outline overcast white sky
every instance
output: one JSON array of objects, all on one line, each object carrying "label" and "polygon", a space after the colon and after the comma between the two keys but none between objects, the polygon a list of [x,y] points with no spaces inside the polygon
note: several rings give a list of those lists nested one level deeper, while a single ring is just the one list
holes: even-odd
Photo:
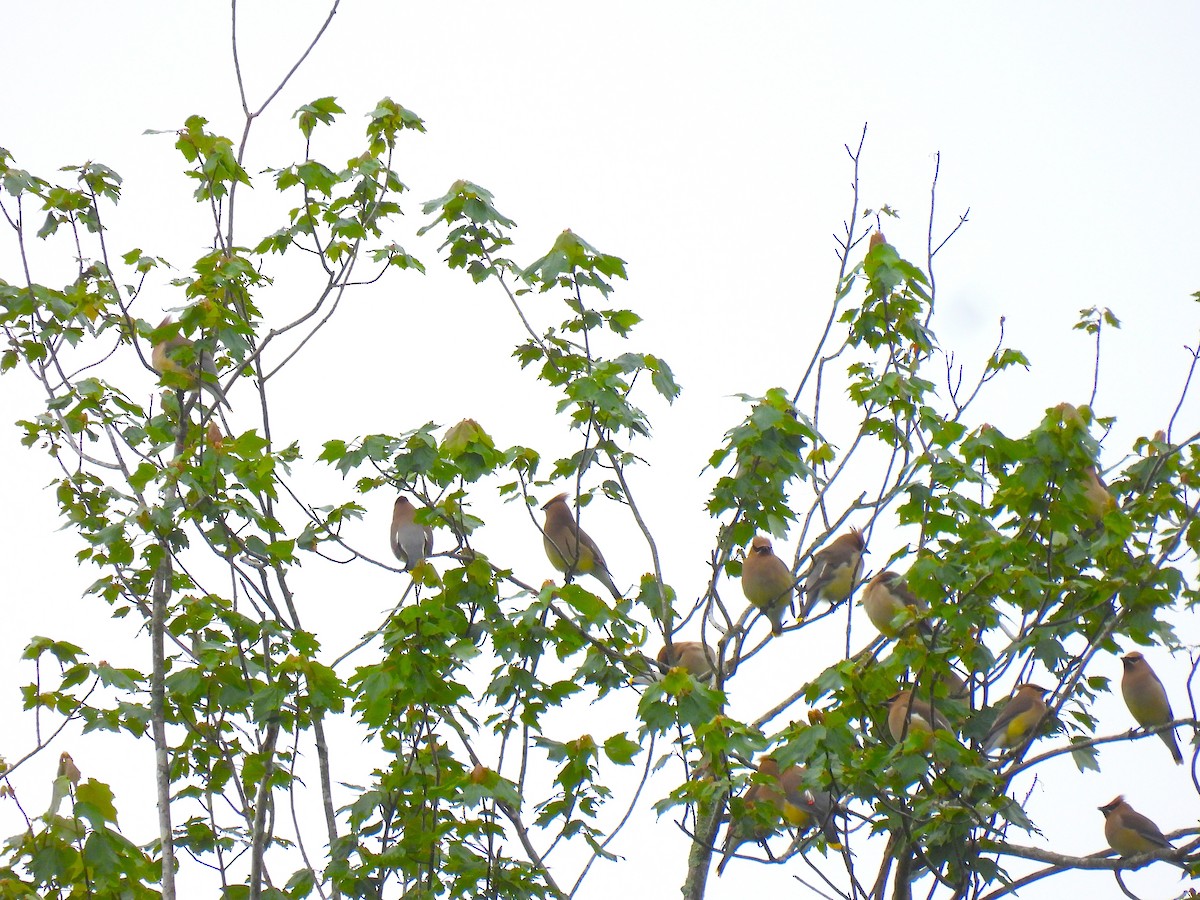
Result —
[{"label": "overcast white sky", "polygon": [[[667,578],[685,598],[702,590],[715,525],[702,512],[711,477],[699,472],[722,435],[743,413],[733,394],[796,385],[827,313],[836,271],[832,237],[850,210],[848,143],[869,123],[862,180],[864,206],[898,208],[885,233],[904,255],[923,264],[931,172],[940,150],[939,234],[970,207],[970,221],[938,259],[940,346],[977,371],[1006,316],[1007,342],[1030,356],[1032,371],[1010,373],[987,393],[973,419],[1019,434],[1058,401],[1087,402],[1093,345],[1072,327],[1081,307],[1112,306],[1125,328],[1106,335],[1097,411],[1121,418],[1103,446],[1104,466],[1120,463],[1135,437],[1164,426],[1174,407],[1197,335],[1197,175],[1200,7],[1192,3],[988,4],[405,4],[345,2],[325,38],[253,132],[250,171],[299,160],[304,150],[289,116],[300,103],[333,94],[347,111],[346,126],[314,151],[337,162],[354,152],[367,111],[386,94],[423,116],[430,134],[405,139],[397,167],[411,190],[405,229],[394,237],[429,265],[430,276],[402,275],[354,296],[277,390],[276,430],[315,456],[322,440],[476,418],[504,445],[531,443],[552,458],[575,447],[549,397],[508,356],[522,335],[500,290],[437,269],[438,234],[418,241],[419,205],[464,177],[493,190],[499,208],[519,223],[513,258],[526,264],[542,254],[565,226],[630,264],[616,299],[645,317],[630,346],[668,359],[685,391],[675,407],[649,402],[656,432],[634,486],[661,541]],[[186,270],[210,236],[169,135],[144,136],[199,112],[231,137],[241,131],[225,4],[37,3],[6,9],[1,142],[21,166],[40,174],[91,158],[126,177],[125,200],[108,222],[116,248],[140,247]],[[16,659],[31,634],[52,634],[137,666],[149,652],[77,597],[96,575],[69,562],[78,545],[58,528],[48,461],[19,447],[14,420],[35,414],[41,401],[19,374],[7,376],[0,392],[0,452],[9,475],[3,531],[10,591],[0,656],[13,685],[0,694],[0,756],[21,756],[29,738],[15,687],[32,676]],[[1120,791],[1166,831],[1196,822],[1200,800],[1157,742],[1104,748],[1101,774],[1080,775],[1065,761],[1034,786],[1029,806],[1054,850],[1084,854],[1104,847],[1099,806]],[[329,571],[308,567],[300,610],[334,656],[375,624],[401,589],[397,577],[372,569]],[[582,897],[628,892],[671,897],[684,878],[685,840],[671,822],[645,813],[612,849],[629,862],[596,866]],[[255,106],[309,41],[328,6],[322,2],[242,3],[240,53]],[[732,688],[733,711],[752,718],[826,662],[816,628],[785,638]],[[153,818],[136,816],[136,771],[124,740],[91,736],[66,743],[85,773],[118,784],[122,824],[137,842],[153,838]],[[480,540],[533,584],[551,575],[536,533],[515,507],[497,507],[502,527]],[[587,521],[622,585],[650,567],[620,510],[593,505]],[[714,900],[755,889],[794,890],[800,860],[781,868],[736,861],[709,891]],[[285,260],[262,306],[279,322],[304,305],[312,280]],[[382,556],[391,497],[377,495],[353,541]],[[584,710],[598,736],[632,725],[633,696]],[[1110,875],[1051,879],[1021,896],[1046,897],[1071,889],[1115,893]],[[341,502],[348,488],[324,469],[297,472],[315,504]],[[1178,710],[1185,707],[1185,662],[1151,652]],[[1127,879],[1150,896],[1175,890],[1177,871],[1161,864]],[[145,319],[183,302],[164,276],[142,302]],[[248,244],[279,224],[246,206],[241,235]],[[1131,724],[1119,698],[1097,706],[1105,733]],[[1181,412],[1178,435],[1200,426],[1200,402],[1193,396]],[[544,299],[529,303],[536,323],[558,322],[562,315]],[[9,238],[0,241],[0,277],[17,281]],[[897,543],[876,532],[875,559],[886,559]],[[1189,618],[1179,630],[1186,641],[1198,635]]]}]

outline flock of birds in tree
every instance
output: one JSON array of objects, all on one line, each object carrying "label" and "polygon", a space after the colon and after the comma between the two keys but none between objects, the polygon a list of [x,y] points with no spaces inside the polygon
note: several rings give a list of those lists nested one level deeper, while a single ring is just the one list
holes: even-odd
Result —
[{"label": "flock of birds in tree", "polygon": [[[796,764],[781,770],[773,755],[760,758],[755,779],[745,794],[743,808],[749,813],[758,803],[773,806],[779,818],[800,832],[819,827],[829,847],[842,849],[835,816],[844,811],[831,793],[806,787],[805,767]],[[581,529],[563,492],[545,503],[544,548],[553,567],[569,576],[586,573],[601,582],[616,600],[622,598],[597,543]],[[865,541],[860,531],[852,528],[815,553],[801,590],[805,599],[798,618],[805,619],[822,600],[834,605],[849,598],[862,575]],[[782,632],[785,614],[794,607],[797,579],[788,565],[774,553],[770,539],[756,535],[742,564],[741,586],[746,597],[767,619],[775,636]],[[872,623],[883,636],[896,639],[909,627],[929,636],[929,625],[919,617],[928,605],[909,590],[900,574],[885,570],[867,581],[860,602]],[[1048,713],[1046,688],[1025,682],[1000,706],[982,741],[983,753],[1018,750],[1033,739]],[[1152,730],[1175,720],[1164,686],[1140,651],[1124,655],[1121,688],[1126,705],[1140,726]],[[1174,848],[1159,828],[1120,796],[1100,808],[1105,818],[1105,836],[1116,853],[1125,856]],[[933,705],[905,688],[889,699],[887,728],[897,744],[914,732],[955,731],[953,724]],[[408,570],[432,551],[432,530],[416,521],[417,508],[403,495],[395,503],[390,535],[392,550]],[[660,650],[656,660],[662,672],[679,666],[699,681],[710,681],[718,664],[713,649],[698,641],[674,641]],[[748,814],[729,823],[717,871],[719,875],[740,845],[750,840],[765,842],[773,830]],[[945,679],[947,698],[967,699],[968,685],[953,672]],[[1184,761],[1173,728],[1157,732],[1178,765]],[[1088,474],[1111,499],[1094,470]]]},{"label": "flock of birds in tree", "polygon": [[[845,811],[830,792],[807,787],[805,768],[796,764],[782,769],[772,755],[760,758],[756,775],[742,800],[747,815],[730,821],[717,870],[719,875],[741,844],[751,839],[765,844],[773,829],[748,815],[758,804],[774,807],[777,816],[800,833],[819,827],[829,848],[842,849],[835,816]],[[551,564],[570,579],[577,574],[589,575],[603,584],[615,600],[623,597],[596,542],[580,526],[568,503],[568,494],[560,493],[544,504],[544,547]],[[860,531],[852,528],[815,553],[801,589],[804,600],[798,618],[804,621],[823,600],[834,606],[850,597],[862,574],[865,541]],[[746,598],[769,621],[773,635],[781,635],[785,616],[794,606],[798,580],[765,536],[755,536],[743,561],[741,583]],[[887,638],[895,639],[912,627],[929,637],[929,624],[921,618],[928,605],[909,590],[899,572],[882,571],[866,583],[860,602],[874,627]],[[215,401],[229,408],[210,354],[200,351],[175,329],[153,345],[151,364],[170,388],[209,392]],[[1048,711],[1045,688],[1025,682],[1000,706],[982,742],[983,753],[1021,749],[1034,738]],[[1175,719],[1164,686],[1141,652],[1124,655],[1121,691],[1127,707],[1141,728],[1158,729]],[[1174,848],[1158,827],[1119,796],[1099,809],[1105,817],[1104,833],[1110,846],[1122,857]],[[390,532],[390,549],[408,572],[433,552],[432,527],[417,521],[418,509],[403,494],[395,501]],[[950,721],[932,705],[905,688],[889,699],[887,729],[898,744],[914,732],[956,731]],[[698,641],[673,641],[657,653],[659,669],[683,668],[696,680],[710,681],[718,664],[711,648]],[[1115,501],[1094,469],[1089,469],[1085,493],[1090,504],[1101,512]],[[964,700],[970,692],[965,682],[952,673],[944,682],[947,698]],[[1177,764],[1184,762],[1173,728],[1157,731]],[[169,316],[155,330],[161,333],[175,324]],[[1187,869],[1179,860],[1167,860]]]}]

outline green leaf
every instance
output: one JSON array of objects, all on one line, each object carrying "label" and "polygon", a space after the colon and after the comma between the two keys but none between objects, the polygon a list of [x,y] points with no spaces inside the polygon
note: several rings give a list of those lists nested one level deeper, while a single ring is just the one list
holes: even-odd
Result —
[{"label": "green leaf", "polygon": [[607,739],[604,743],[604,749],[606,754],[611,761],[620,765],[631,765],[634,758],[641,750],[641,746],[627,737],[624,733],[618,733]]},{"label": "green leaf", "polygon": [[324,97],[302,106],[294,113],[293,118],[299,119],[298,126],[306,138],[310,138],[317,122],[328,125],[333,123],[336,115],[344,113],[343,109],[337,104],[333,97]]},{"label": "green leaf", "polygon": [[107,823],[117,824],[117,812],[115,808],[113,792],[107,784],[89,778],[76,788],[76,814],[90,821],[94,827],[98,828]]},{"label": "green leaf", "polygon": [[1082,746],[1072,749],[1071,754],[1072,759],[1081,773],[1090,770],[1100,772],[1097,749],[1093,746]]}]

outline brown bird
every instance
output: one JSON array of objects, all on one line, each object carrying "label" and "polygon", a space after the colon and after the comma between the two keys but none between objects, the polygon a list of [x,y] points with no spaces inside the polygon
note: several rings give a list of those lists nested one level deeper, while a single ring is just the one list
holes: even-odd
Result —
[{"label": "brown bird", "polygon": [[73,795],[79,784],[81,774],[69,753],[63,752],[60,757],[57,774],[52,783],[52,793],[49,813],[56,813],[64,799]]},{"label": "brown bird", "polygon": [[[929,605],[910,591],[900,575],[891,571],[882,571],[867,584],[860,601],[868,616],[879,632],[889,638],[895,638],[905,631],[910,631],[914,624],[910,621],[897,628],[897,619],[907,613],[910,619],[913,610],[926,611]],[[919,621],[915,626],[926,635],[930,634],[928,624]]]},{"label": "brown bird", "polygon": [[1025,683],[1018,686],[1017,691],[1000,709],[984,739],[983,746],[985,754],[997,748],[1011,749],[1021,745],[1030,738],[1035,728],[1049,710],[1043,698],[1048,690],[1032,684]]},{"label": "brown bird", "polygon": [[[1121,691],[1127,706],[1136,721],[1145,729],[1170,723],[1174,718],[1165,689],[1161,681],[1140,652],[1132,652],[1121,658],[1124,667],[1121,685]],[[1158,732],[1158,736],[1167,746],[1176,764],[1183,764],[1183,758],[1173,728]]]},{"label": "brown bird", "polygon": [[392,551],[398,560],[403,564],[406,571],[410,571],[428,555],[432,552],[433,534],[431,526],[419,524],[415,520],[417,509],[406,496],[401,495],[395,501],[390,532],[390,542]]},{"label": "brown bird", "polygon": [[1094,466],[1089,466],[1085,471],[1084,495],[1089,516],[1097,522],[1103,518],[1105,514],[1116,507],[1116,501]]},{"label": "brown bird", "polygon": [[946,673],[935,676],[932,681],[934,692],[939,693],[944,692],[946,697],[953,700],[965,700],[970,694],[970,689],[967,683],[952,667]]},{"label": "brown bird", "polygon": [[774,832],[771,826],[757,819],[754,810],[758,804],[771,804],[785,822],[803,832],[815,826],[820,826],[829,846],[835,849],[842,849],[834,816],[840,809],[830,792],[809,789],[804,786],[806,771],[803,766],[793,765],[781,772],[777,762],[772,756],[766,756],[758,763],[758,772],[765,778],[752,784],[744,797],[745,815],[730,821],[721,859],[717,867],[718,876],[722,874],[729,860],[741,844],[749,840],[763,842]]},{"label": "brown bird", "polygon": [[73,785],[78,786],[81,776],[80,772],[69,753],[64,751],[60,755],[57,777],[65,777]]},{"label": "brown bird", "polygon": [[[189,390],[201,389],[209,392],[218,403],[231,408],[219,384],[218,376],[213,359],[209,353],[196,350],[192,341],[177,333],[172,338],[161,340],[152,346],[151,365],[160,375],[174,375],[174,387],[182,386]],[[156,330],[161,330],[175,324],[169,315],[161,322]]]},{"label": "brown bird", "polygon": [[[779,773],[779,782],[784,794],[784,803],[782,809],[783,819],[802,833],[815,826],[820,827],[829,846],[837,851],[842,847],[834,816],[840,809],[833,795],[827,791],[810,789],[804,786],[806,771],[803,766],[793,765]],[[773,766],[778,772],[778,764]]]},{"label": "brown bird", "polygon": [[217,450],[221,449],[225,441],[225,437],[216,422],[210,419],[206,431],[206,438],[208,445],[212,448]]},{"label": "brown bird", "polygon": [[912,690],[904,690],[889,698],[889,708],[887,720],[889,731],[895,742],[900,743],[907,734],[918,732],[931,733],[935,730],[945,730],[953,734],[955,730],[943,714],[926,702],[914,697]]},{"label": "brown bird", "polygon": [[546,513],[544,528],[544,548],[551,563],[557,570],[566,574],[568,581],[576,573],[590,575],[603,583],[615,600],[622,599],[622,594],[615,585],[604,558],[596,543],[579,526],[567,503],[568,493],[560,493],[541,507]]},{"label": "brown bird", "polygon": [[[1108,804],[1098,808],[1105,816],[1105,836],[1111,847],[1123,857],[1165,849],[1175,849],[1155,823],[1145,816],[1137,812],[1119,795]],[[1167,861],[1186,869],[1186,865],[1176,860]]]},{"label": "brown bird", "polygon": [[752,542],[743,564],[741,579],[743,592],[749,601],[767,617],[771,625],[772,634],[778,635],[782,632],[784,612],[791,606],[793,600],[795,579],[789,567],[779,557],[774,554],[771,541],[764,536],[755,536]]},{"label": "brown bird", "polygon": [[710,679],[716,667],[717,657],[711,648],[699,641],[672,641],[670,647],[664,645],[657,654],[657,661],[664,671],[674,667],[683,667],[697,680],[706,681]]},{"label": "brown bird", "polygon": [[806,619],[821,598],[835,605],[849,595],[863,568],[862,558],[865,552],[865,542],[859,529],[851,528],[849,532],[839,536],[828,546],[816,552],[803,589],[806,600],[800,617]]}]

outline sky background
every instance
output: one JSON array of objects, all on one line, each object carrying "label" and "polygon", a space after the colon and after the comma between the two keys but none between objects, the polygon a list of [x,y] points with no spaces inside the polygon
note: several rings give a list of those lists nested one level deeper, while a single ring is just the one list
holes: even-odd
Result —
[{"label": "sky background", "polygon": [[[934,234],[945,235],[969,207],[969,221],[938,257],[936,333],[942,350],[977,376],[1005,321],[1005,343],[1027,353],[1032,369],[1007,373],[988,388],[969,420],[1019,435],[1059,401],[1086,403],[1092,391],[1093,341],[1071,328],[1083,307],[1112,307],[1124,328],[1104,335],[1096,411],[1119,419],[1102,446],[1104,468],[1120,465],[1136,437],[1166,426],[1180,394],[1197,333],[1197,236],[1200,69],[1194,60],[1200,10],[1195,4],[746,4],[402,4],[344,2],[327,35],[252,131],[247,167],[253,173],[302,159],[303,146],[290,114],[305,101],[333,94],[347,112],[341,128],[319,134],[313,155],[338,163],[358,150],[366,113],[386,94],[424,117],[429,135],[404,137],[395,165],[411,191],[394,238],[428,265],[428,276],[401,273],[355,293],[275,387],[274,430],[315,456],[324,440],[475,418],[503,445],[536,445],[547,460],[573,452],[578,437],[553,415],[554,396],[509,356],[524,336],[501,290],[438,267],[441,231],[416,239],[420,205],[464,177],[493,191],[498,208],[519,223],[511,257],[524,265],[543,254],[564,227],[629,263],[615,301],[645,317],[627,348],[664,356],[685,390],[674,406],[648,399],[655,432],[633,486],[661,546],[666,576],[683,598],[702,592],[716,526],[702,509],[714,477],[704,462],[745,410],[735,395],[797,385],[828,313],[837,274],[834,239],[851,209],[849,145],[868,123],[861,178],[862,206],[900,210],[884,231],[903,256],[923,265],[935,154],[942,153]],[[0,142],[20,166],[42,175],[91,159],[126,177],[122,206],[106,213],[112,246],[162,255],[184,271],[211,240],[205,210],[195,205],[170,133],[195,113],[235,139],[242,129],[225,5],[42,2],[7,9]],[[42,402],[27,379],[12,373],[0,388],[0,453],[9,474],[3,530],[10,593],[0,652],[12,688],[0,691],[0,756],[19,758],[32,737],[16,688],[33,674],[17,657],[33,633],[72,640],[117,664],[146,666],[149,644],[79,596],[96,572],[75,566],[76,539],[59,529],[49,460],[19,446],[15,420],[35,414]],[[1196,823],[1200,807],[1185,767],[1175,768],[1156,741],[1105,746],[1101,773],[1078,774],[1068,760],[1042,768],[1028,803],[1045,836],[1013,839],[1079,855],[1104,848],[1099,806],[1120,792],[1166,831]],[[378,624],[406,580],[379,568],[322,566],[306,565],[300,613],[334,658]],[[671,820],[644,809],[611,848],[627,861],[595,866],[580,896],[626,891],[672,897],[684,878],[686,839]],[[238,43],[251,106],[257,106],[308,44],[328,9],[326,3],[242,3]],[[114,783],[125,832],[139,842],[153,838],[149,741],[70,733],[41,760],[46,798],[58,749],[69,749],[86,776]],[[836,622],[784,636],[730,687],[732,711],[753,718],[821,669],[843,638]],[[537,532],[520,508],[481,501],[483,549],[535,585],[551,575]],[[585,522],[624,587],[650,566],[620,507],[594,503]],[[310,302],[313,277],[292,255],[272,262],[275,286],[259,300],[270,321],[285,322]],[[781,867],[737,861],[709,889],[714,900],[753,890],[794,890],[800,860]],[[626,693],[556,722],[567,736],[632,728],[636,696]],[[283,208],[263,177],[241,211],[240,241],[250,244],[279,225]],[[377,493],[349,539],[383,560],[391,496]],[[349,484],[317,464],[293,475],[314,505],[348,500]],[[1187,657],[1148,651],[1178,711],[1186,707]],[[33,247],[37,278],[59,284],[73,277],[68,244]],[[1041,898],[1073,889],[1116,892],[1108,873],[1053,878],[1021,894]],[[165,272],[139,302],[138,315],[151,320],[184,301]],[[1126,878],[1145,897],[1177,892],[1177,870],[1160,864]],[[1131,725],[1120,699],[1096,705],[1104,734]],[[550,298],[530,298],[526,307],[539,330],[564,318]],[[1190,396],[1180,411],[1176,436],[1198,430],[1200,401]],[[878,564],[904,541],[878,529],[871,548]],[[17,281],[10,237],[0,240],[0,278]],[[361,781],[373,760],[347,753],[345,781]],[[233,388],[234,423],[251,413],[249,388]],[[155,390],[150,374],[128,367],[131,389]],[[13,810],[0,807],[4,835],[21,830]],[[1117,659],[1098,662],[1097,673],[1120,678]],[[1197,640],[1190,615],[1178,621],[1181,639]],[[796,551],[795,533],[778,544],[788,557]]]}]

